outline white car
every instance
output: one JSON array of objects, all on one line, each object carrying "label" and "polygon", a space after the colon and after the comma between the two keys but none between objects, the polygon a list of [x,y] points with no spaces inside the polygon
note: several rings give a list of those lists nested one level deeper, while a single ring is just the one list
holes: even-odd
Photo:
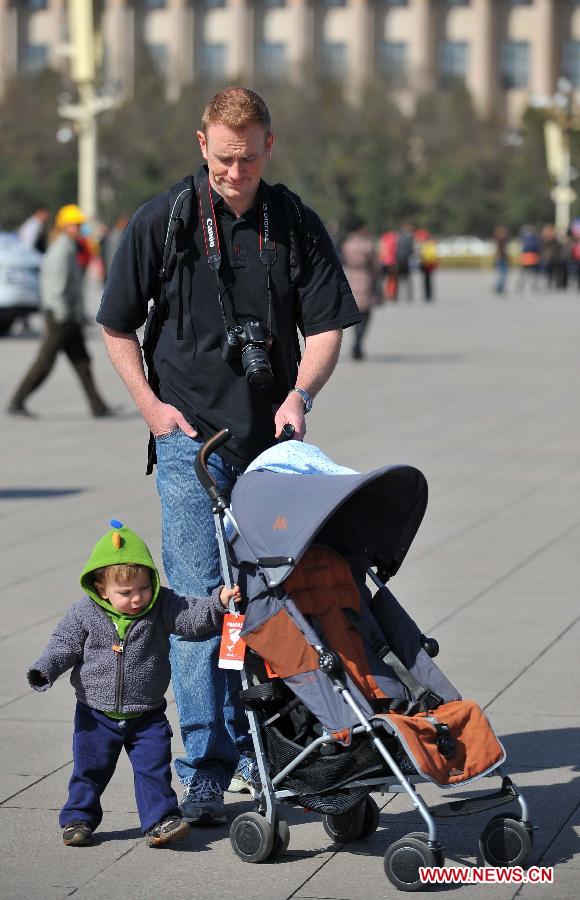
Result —
[{"label": "white car", "polygon": [[438,256],[442,258],[449,257],[482,258],[493,256],[495,245],[493,241],[483,240],[478,237],[472,236],[458,236],[454,237],[442,238],[437,241],[437,248]]},{"label": "white car", "polygon": [[20,241],[16,235],[6,232],[0,232],[0,335],[6,334],[15,320],[39,309],[39,272],[42,255],[35,250],[30,249]]}]

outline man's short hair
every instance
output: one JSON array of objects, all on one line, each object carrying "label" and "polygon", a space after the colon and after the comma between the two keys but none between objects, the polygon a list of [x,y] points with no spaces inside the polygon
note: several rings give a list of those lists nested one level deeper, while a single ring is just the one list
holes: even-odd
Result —
[{"label": "man's short hair", "polygon": [[250,125],[257,124],[262,126],[267,134],[270,132],[271,122],[270,114],[265,102],[255,91],[242,87],[229,86],[220,91],[211,98],[204,111],[202,118],[202,129],[207,138],[207,130],[210,125],[221,124],[234,130],[242,129]]}]

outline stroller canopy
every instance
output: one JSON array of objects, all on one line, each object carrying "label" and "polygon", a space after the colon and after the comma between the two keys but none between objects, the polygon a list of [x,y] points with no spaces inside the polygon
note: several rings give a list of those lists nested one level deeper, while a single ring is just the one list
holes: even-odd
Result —
[{"label": "stroller canopy", "polygon": [[244,564],[261,567],[270,588],[281,584],[290,573],[305,551],[315,539],[334,548],[342,555],[364,557],[369,565],[376,565],[390,577],[398,570],[421,523],[427,504],[427,483],[422,473],[415,467],[401,465],[381,468],[366,474],[286,474],[280,471],[258,470],[250,471],[239,478],[232,492],[231,509],[239,529],[229,542],[238,568]]}]

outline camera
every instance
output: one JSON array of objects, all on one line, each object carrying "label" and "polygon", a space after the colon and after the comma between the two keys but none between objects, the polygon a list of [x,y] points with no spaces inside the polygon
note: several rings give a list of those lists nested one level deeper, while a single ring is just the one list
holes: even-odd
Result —
[{"label": "camera", "polygon": [[241,358],[242,365],[247,381],[251,386],[261,388],[268,387],[273,382],[273,375],[269,357],[269,352],[272,346],[273,339],[271,334],[260,321],[251,320],[242,325],[238,325],[228,328],[222,350],[222,358],[228,363]]}]

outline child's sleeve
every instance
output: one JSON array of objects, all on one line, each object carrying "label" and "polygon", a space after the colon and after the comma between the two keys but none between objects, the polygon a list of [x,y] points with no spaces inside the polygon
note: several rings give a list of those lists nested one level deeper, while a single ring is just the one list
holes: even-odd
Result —
[{"label": "child's sleeve", "polygon": [[56,679],[82,659],[84,644],[86,637],[86,631],[72,606],[58,624],[46,648],[40,657],[30,668],[27,673],[28,682],[33,689],[39,691],[45,691],[50,688]]},{"label": "child's sleeve", "polygon": [[162,588],[163,594],[160,598],[163,604],[163,613],[165,626],[169,632],[188,638],[193,638],[213,635],[221,631],[223,616],[226,611],[219,599],[221,588],[216,588],[209,597],[200,598],[186,597],[179,596],[169,589]]}]

